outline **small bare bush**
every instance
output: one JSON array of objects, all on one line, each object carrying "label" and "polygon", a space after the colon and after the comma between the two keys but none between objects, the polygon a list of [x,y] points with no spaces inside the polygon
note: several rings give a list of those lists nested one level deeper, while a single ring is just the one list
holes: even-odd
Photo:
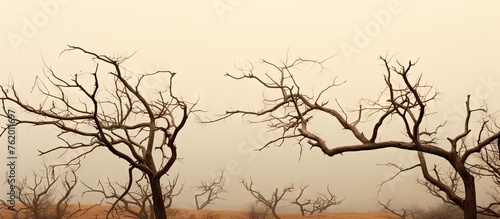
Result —
[{"label": "small bare bush", "polygon": [[195,190],[201,191],[194,196],[197,211],[198,210],[203,210],[206,206],[210,204],[214,204],[215,201],[220,199],[225,200],[219,196],[221,195],[219,194],[226,192],[224,188],[226,182],[224,178],[224,172],[221,172],[218,178],[215,178],[210,181],[201,181],[200,185],[195,186]]},{"label": "small bare bush", "polygon": [[[414,213],[411,211],[406,210],[408,209],[403,208],[400,210],[396,210],[391,207],[391,203],[392,199],[390,199],[385,203],[383,203],[379,201],[377,202],[384,208],[382,209],[391,213],[401,219],[408,219],[412,217],[408,217]],[[413,217],[412,219],[414,219]]]},{"label": "small bare bush", "polygon": [[242,179],[241,182],[242,184],[248,192],[250,192],[252,196],[256,199],[256,203],[259,203],[265,206],[271,211],[271,213],[275,219],[280,219],[279,215],[278,215],[276,210],[278,205],[280,201],[282,201],[285,194],[288,193],[292,192],[294,188],[293,184],[288,186],[285,186],[280,192],[278,188],[276,188],[272,193],[270,198],[265,197],[261,192],[253,188],[253,182],[251,177],[249,181]]},{"label": "small bare bush", "polygon": [[33,170],[31,176],[25,176],[17,183],[16,188],[20,205],[13,217],[13,218],[20,219],[28,218],[33,219],[69,219],[84,214],[97,205],[97,204],[90,207],[84,207],[78,203],[78,208],[74,209],[69,207],[71,202],[74,197],[72,193],[78,182],[78,178],[76,173],[77,169],[69,166],[67,171],[59,175],[55,175],[55,170],[56,166],[49,166],[44,163],[42,170],[38,172]]},{"label": "small bare bush", "polygon": [[446,204],[443,204],[433,207],[425,209],[416,207],[412,210],[414,219],[443,219],[458,218],[462,218],[464,217],[463,213],[460,208],[454,205]]},{"label": "small bare bush", "polygon": [[307,198],[302,197],[305,190],[310,185],[304,185],[306,186],[301,185],[300,188],[299,195],[292,201],[289,203],[299,206],[302,217],[306,215],[306,214],[311,215],[317,213],[322,213],[332,206],[341,204],[344,199],[339,200],[330,190],[328,185],[327,188],[328,195],[325,193],[317,193],[316,197],[315,199]]},{"label": "small bare bush", "polygon": [[248,219],[267,219],[269,215],[269,208],[256,202],[252,202],[254,203],[249,204],[245,213]]}]

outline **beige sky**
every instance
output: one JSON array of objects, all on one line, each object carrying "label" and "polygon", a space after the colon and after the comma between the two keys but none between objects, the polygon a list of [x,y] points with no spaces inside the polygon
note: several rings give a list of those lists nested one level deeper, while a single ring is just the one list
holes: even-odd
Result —
[{"label": "beige sky", "polygon": [[[250,84],[238,83],[222,76],[226,72],[236,72],[234,65],[249,61],[257,63],[260,58],[276,62],[284,59],[288,49],[291,57],[319,59],[335,55],[328,63],[329,72],[307,76],[310,83],[320,88],[322,81],[336,76],[348,82],[340,89],[337,98],[349,107],[354,107],[360,97],[374,97],[383,87],[383,70],[377,56],[391,54],[404,61],[420,59],[414,73],[424,73],[424,80],[443,93],[436,120],[451,120],[445,131],[453,134],[457,132],[456,124],[465,96],[470,93],[475,100],[488,99],[492,110],[500,109],[498,102],[500,83],[500,66],[496,64],[500,55],[500,18],[498,1],[417,1],[378,0],[374,1],[274,1],[252,0],[159,1],[137,4],[127,1],[75,1],[40,0],[29,3],[8,1],[0,2],[1,35],[2,84],[12,80],[27,94],[35,77],[43,72],[42,58],[62,75],[94,70],[95,65],[83,56],[73,53],[58,57],[67,44],[79,46],[100,54],[117,55],[138,53],[125,64],[126,68],[137,73],[160,69],[177,71],[176,93],[192,101],[200,96],[200,107],[210,110],[206,116],[211,116],[232,107],[249,107],[260,100],[261,92]],[[390,161],[404,163],[415,161],[413,154],[394,150],[348,154],[333,158],[325,157],[318,150],[306,151],[298,162],[298,149],[291,144],[278,148],[271,148],[253,155],[238,150],[238,146],[256,141],[257,145],[266,139],[264,126],[250,125],[235,118],[219,124],[202,126],[191,121],[178,143],[183,161],[175,164],[172,173],[180,172],[187,189],[174,204],[181,207],[193,207],[191,186],[234,161],[242,168],[231,176],[225,197],[228,201],[219,201],[213,208],[238,208],[253,200],[238,182],[240,178],[252,176],[256,184],[266,191],[292,183],[309,183],[314,190],[323,190],[327,183],[339,197],[346,197],[345,203],[330,210],[377,210],[377,185],[394,171],[374,164]],[[48,130],[20,128],[20,172],[25,173],[41,164],[35,149],[49,147],[58,143],[47,135]],[[126,172],[124,163],[115,162],[103,152],[88,158],[81,173],[81,179],[92,184],[108,176],[122,181]],[[414,172],[399,179],[389,187],[385,187],[379,199],[395,198],[394,202],[411,205],[423,200],[434,202],[414,180],[420,173]],[[331,140],[342,139],[343,131],[335,130]],[[147,85],[156,89],[163,81],[152,81]],[[0,150],[0,156],[4,157],[5,150]]]}]

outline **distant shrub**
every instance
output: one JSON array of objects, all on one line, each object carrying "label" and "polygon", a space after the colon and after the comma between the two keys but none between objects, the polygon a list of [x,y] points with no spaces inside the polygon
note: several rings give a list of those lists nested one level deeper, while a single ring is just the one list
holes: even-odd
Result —
[{"label": "distant shrub", "polygon": [[246,215],[248,219],[267,219],[269,215],[269,208],[258,203],[254,203],[256,202],[249,204],[247,208]]},{"label": "distant shrub", "polygon": [[410,211],[414,218],[415,219],[442,219],[459,218],[463,218],[463,213],[461,209],[456,206],[447,204],[442,204],[434,207],[429,208],[425,209],[417,207],[415,207]]},{"label": "distant shrub", "polygon": [[[413,215],[413,219],[445,219],[458,218],[462,218],[464,217],[463,212],[458,206],[447,204],[441,204],[434,207],[429,208],[425,209],[419,207],[415,207],[410,210],[410,215]],[[491,217],[482,215],[478,215],[478,219],[492,219],[496,217]]]}]

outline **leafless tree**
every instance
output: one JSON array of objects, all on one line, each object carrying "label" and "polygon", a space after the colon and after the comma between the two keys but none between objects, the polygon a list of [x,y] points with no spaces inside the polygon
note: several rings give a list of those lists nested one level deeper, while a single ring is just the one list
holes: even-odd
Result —
[{"label": "leafless tree", "polygon": [[[45,79],[37,78],[33,87],[42,97],[40,103],[26,102],[13,83],[8,86],[1,86],[0,100],[2,104],[1,116],[7,116],[7,106],[13,106],[22,109],[26,119],[17,119],[17,125],[53,126],[58,132],[57,138],[64,144],[45,151],[40,151],[40,155],[57,152],[64,152],[68,150],[73,150],[79,153],[71,162],[101,148],[107,149],[110,154],[122,159],[134,170],[138,170],[147,176],[152,193],[153,207],[157,219],[166,219],[165,207],[160,180],[172,167],[177,158],[177,151],[176,140],[188,120],[188,116],[193,115],[196,103],[189,103],[173,94],[173,78],[176,73],[169,71],[158,71],[135,76],[121,66],[130,57],[123,57],[113,58],[106,55],[100,55],[75,46],[70,46],[63,53],[76,51],[92,58],[96,63],[95,68],[88,73],[74,74],[71,79],[65,79],[66,75],[59,75],[46,65],[45,72]],[[162,75],[169,77],[164,89],[149,93],[142,83],[149,77]],[[129,183],[121,197],[128,193],[133,181],[133,175],[129,174]],[[104,71],[100,69],[100,64],[105,65]],[[73,137],[78,136],[78,141]]]},{"label": "leafless tree", "polygon": [[330,190],[328,185],[327,188],[327,194],[317,193],[316,199],[304,198],[302,197],[304,192],[309,185],[304,185],[306,186],[301,185],[300,188],[299,194],[291,203],[299,206],[302,216],[305,216],[306,214],[311,215],[315,213],[321,213],[325,212],[328,208],[332,206],[341,204],[344,199],[338,201],[337,198]]},{"label": "leafless tree", "polygon": [[410,213],[412,216],[410,217],[407,210],[403,208],[401,211],[397,211],[391,208],[391,203],[392,199],[390,199],[385,203],[383,203],[379,201],[378,202],[384,209],[399,217],[401,219],[406,219],[410,218],[415,219],[415,217],[413,216],[413,212],[410,212]]},{"label": "leafless tree", "polygon": [[[89,207],[82,207],[78,202],[78,208],[70,210],[68,207],[74,195],[72,193],[78,181],[76,170],[72,168],[63,175],[57,176],[52,175],[53,171],[50,166],[44,165],[44,169],[40,172],[32,171],[32,177],[24,177],[16,186],[19,202],[23,205],[18,209],[16,209],[15,218],[26,218],[43,219],[47,218],[60,219],[68,219],[83,214],[96,205]],[[56,188],[62,184],[62,189]]]},{"label": "leafless tree", "polygon": [[[46,168],[42,176],[34,171],[33,172],[33,186],[28,181],[28,177],[24,177],[20,182],[19,185],[16,185],[19,201],[23,206],[17,210],[18,214],[22,212],[26,213],[26,217],[31,217],[40,219],[44,217],[50,217],[44,214],[49,214],[52,206],[54,202],[54,188],[56,184],[57,180],[50,180],[49,172]],[[16,216],[17,219],[17,213]]]},{"label": "leafless tree", "polygon": [[[456,194],[463,194],[463,184],[459,174],[452,168],[445,168],[434,165],[429,174],[433,175],[436,179],[445,184]],[[498,194],[499,196],[498,189],[495,185],[489,193],[492,198],[492,202],[486,206],[477,206],[478,218],[493,218],[491,217],[499,218],[500,214],[498,210],[499,203]],[[455,205],[460,209],[458,205],[447,197],[446,193],[445,193],[433,184],[426,180],[418,179],[417,182],[425,187],[430,194],[442,200],[445,207]],[[396,178],[400,174],[404,172],[409,171],[417,167],[420,167],[421,164],[417,164],[409,167],[405,167],[399,166],[393,163],[388,163],[383,165],[394,167],[399,170],[397,173],[389,178],[383,181],[379,188],[379,192],[382,186],[382,185]],[[491,176],[491,174],[486,171],[491,171],[490,169],[483,172],[479,169],[484,167],[486,163],[477,163],[472,165],[468,166],[470,172],[480,177]],[[444,214],[443,217],[449,217]],[[443,212],[447,212],[444,209]],[[432,217],[430,216],[426,218]]]},{"label": "leafless tree", "polygon": [[[128,185],[115,182],[113,182],[108,178],[106,183],[98,182],[98,188],[93,188],[85,184],[88,190],[83,194],[93,192],[102,194],[106,200],[112,200],[111,205],[117,199],[121,200],[114,209],[110,209],[112,215],[119,218],[121,214],[126,216],[123,217],[145,219],[151,219],[155,218],[153,209],[152,194],[149,186],[144,178],[141,178],[134,182],[134,187],[123,197],[119,198],[127,188]],[[170,208],[175,197],[179,195],[183,189],[183,185],[175,192],[178,181],[179,173],[171,180],[169,180],[167,185],[162,185],[162,193],[166,208]]]},{"label": "leafless tree", "polygon": [[[471,108],[470,95],[466,99],[464,106],[465,113],[461,132],[444,140],[439,138],[438,130],[447,124],[431,124],[433,112],[429,105],[437,101],[438,94],[433,87],[422,82],[422,75],[413,76],[409,73],[417,63],[410,61],[406,65],[392,58],[380,57],[385,71],[383,79],[386,89],[374,100],[363,99],[354,110],[348,110],[334,97],[334,104],[327,98],[336,94],[332,90],[343,83],[333,79],[331,84],[320,90],[303,87],[294,72],[309,67],[309,72],[316,67],[321,71],[325,69],[323,65],[326,60],[319,61],[299,58],[291,60],[287,59],[278,64],[263,60],[263,64],[271,69],[261,74],[251,64],[238,68],[240,75],[226,74],[236,80],[251,80],[266,89],[263,108],[259,110],[229,110],[223,116],[207,122],[215,122],[235,115],[256,117],[256,123],[266,123],[272,130],[280,130],[282,135],[264,144],[262,149],[270,145],[282,145],[290,139],[302,147],[306,146],[319,149],[326,155],[331,157],[344,153],[377,150],[387,148],[395,148],[404,150],[417,151],[420,162],[414,168],[419,167],[426,181],[443,193],[446,199],[454,203],[463,210],[466,219],[477,219],[475,177],[469,168],[467,162],[472,155],[478,153],[500,137],[500,132],[496,120],[486,120],[472,132],[471,117],[488,118],[487,108]],[[449,185],[430,173],[425,156],[432,155],[444,159],[457,172],[463,187],[464,194],[456,193]],[[325,128],[316,118],[320,114],[330,116],[339,124],[331,124],[335,128],[341,126],[343,135],[350,134],[356,142],[350,144],[340,145],[333,140],[324,140],[334,132]],[[386,129],[400,126],[404,135],[387,140],[381,140],[379,134]],[[315,128],[319,123],[321,128]]]},{"label": "leafless tree", "polygon": [[[221,172],[218,178],[214,178],[210,181],[202,181],[201,180],[200,185],[195,185],[195,189],[201,192],[196,194],[195,193],[194,197],[197,210],[199,210],[204,209],[207,205],[212,204],[217,200],[220,199],[224,200],[219,195],[224,192],[227,192],[224,188],[225,185],[224,172]],[[203,202],[200,203],[200,198],[203,198]]]},{"label": "leafless tree", "polygon": [[247,183],[247,180],[243,179],[241,181],[242,184],[248,192],[250,192],[252,196],[257,200],[255,201],[262,204],[265,206],[270,209],[272,214],[274,218],[278,219],[280,218],[277,213],[276,209],[278,205],[278,203],[282,200],[284,195],[287,193],[292,192],[294,188],[293,185],[285,186],[280,192],[277,187],[271,195],[269,199],[265,197],[264,196],[260,191],[254,189],[253,186],[253,181],[250,177],[250,179]]}]

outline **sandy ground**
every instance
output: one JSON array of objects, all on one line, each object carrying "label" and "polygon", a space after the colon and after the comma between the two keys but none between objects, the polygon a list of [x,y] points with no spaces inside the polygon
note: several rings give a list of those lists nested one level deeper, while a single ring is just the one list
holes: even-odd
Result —
[{"label": "sandy ground", "polygon": [[[248,217],[245,211],[208,210],[177,209],[173,209],[169,218],[178,219],[247,219]],[[389,213],[377,212],[337,212],[333,213],[329,213],[309,215],[304,217],[299,214],[280,214],[281,219],[295,219],[302,218],[335,219],[396,219],[398,218]],[[106,219],[106,212],[109,208],[109,206],[96,206],[84,214],[73,217],[75,219]],[[4,218],[12,218],[12,212],[2,209],[0,212]],[[119,218],[135,218],[133,217],[126,217],[123,215]],[[77,206],[70,206],[74,209],[77,209]],[[268,219],[272,219],[272,215],[269,215]],[[85,208],[89,206],[81,206]]]}]

